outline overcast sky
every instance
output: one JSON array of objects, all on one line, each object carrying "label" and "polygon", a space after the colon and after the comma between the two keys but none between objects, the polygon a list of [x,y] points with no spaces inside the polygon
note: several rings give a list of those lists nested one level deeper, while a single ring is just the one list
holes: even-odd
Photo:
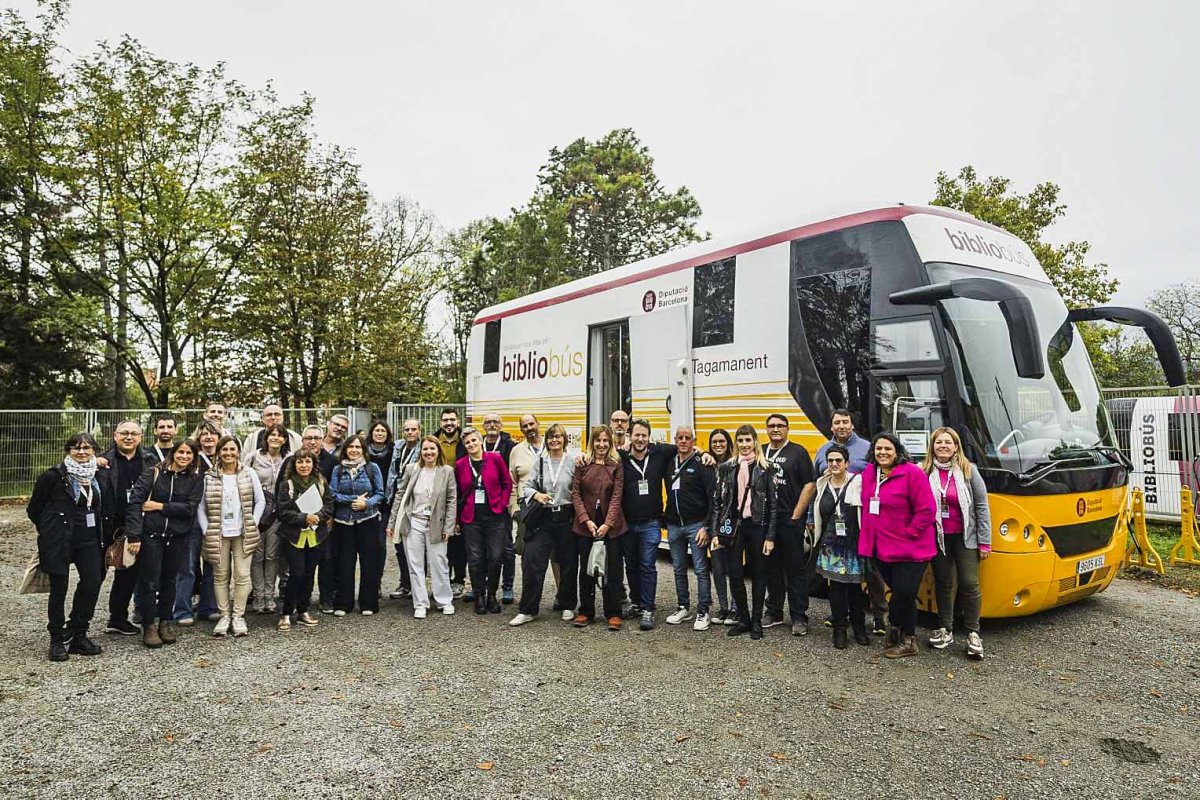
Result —
[{"label": "overcast sky", "polygon": [[[1117,299],[1139,304],[1157,287],[1195,277],[1200,181],[1200,49],[1191,41],[1200,22],[1198,2],[836,2],[427,2],[76,0],[65,42],[76,55],[128,32],[162,57],[208,65],[224,60],[231,75],[253,88],[272,80],[285,101],[307,92],[317,97],[317,130],[324,139],[356,149],[372,192],[383,198],[403,193],[430,209],[448,228],[525,203],[550,147],[631,126],[648,146],[666,186],[688,185],[704,209],[702,228],[721,237],[846,201],[928,202],[936,173],[973,163],[982,175],[1008,175],[1022,191],[1045,179],[1060,184],[1069,215],[1048,234],[1052,242],[1086,238],[1122,284]],[[7,3],[28,13],[33,2]]]}]

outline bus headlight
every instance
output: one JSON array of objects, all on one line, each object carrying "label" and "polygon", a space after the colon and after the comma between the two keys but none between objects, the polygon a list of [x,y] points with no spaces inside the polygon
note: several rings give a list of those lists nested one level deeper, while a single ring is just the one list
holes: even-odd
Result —
[{"label": "bus headlight", "polygon": [[1007,522],[1005,522],[1000,524],[998,531],[1001,536],[1007,536],[1009,531],[1009,526]]},{"label": "bus headlight", "polygon": [[1023,537],[1027,542],[1031,537],[1032,530],[1030,526],[1026,525],[1023,529]]},{"label": "bus headlight", "polygon": [[1021,596],[1019,593],[1014,595],[1013,602],[1013,606],[1019,606],[1021,602]]},{"label": "bus headlight", "polygon": [[1040,534],[1038,540],[1038,544],[1039,548],[1044,548],[1045,544],[1045,538],[1046,540],[1045,534]]}]

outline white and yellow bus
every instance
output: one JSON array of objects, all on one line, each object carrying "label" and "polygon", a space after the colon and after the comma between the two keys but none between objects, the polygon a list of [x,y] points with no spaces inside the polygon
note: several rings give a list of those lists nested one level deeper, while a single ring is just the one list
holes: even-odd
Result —
[{"label": "white and yellow bus", "polygon": [[1018,238],[961,212],[900,204],[804,221],[750,238],[711,240],[484,309],[476,318],[469,345],[467,399],[469,416],[495,411],[513,431],[520,414],[533,411],[543,423],[560,422],[577,439],[619,407],[651,422],[656,439],[666,439],[677,425],[692,424],[702,445],[711,430],[749,422],[761,428],[768,412],[788,414],[793,438],[812,452],[828,438],[831,410],[843,406],[857,413],[860,434],[890,429],[919,458],[930,430],[943,424],[955,427],[987,480],[992,513],[994,556],[982,564],[983,614],[990,617],[1022,615],[1082,598],[1108,586],[1122,557],[1126,530],[1119,524],[1129,478],[1129,464],[1119,452],[1076,320],[1101,319],[1140,325],[1150,333],[1173,383],[1183,382],[1177,352],[1160,319],[1133,309],[1068,310],[1029,248]]}]

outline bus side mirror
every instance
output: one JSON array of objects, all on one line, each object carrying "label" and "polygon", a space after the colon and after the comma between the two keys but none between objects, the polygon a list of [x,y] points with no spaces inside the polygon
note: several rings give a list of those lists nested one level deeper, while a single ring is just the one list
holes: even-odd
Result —
[{"label": "bus side mirror", "polygon": [[1011,349],[1017,373],[1020,377],[1038,379],[1045,376],[1045,366],[1035,314],[1030,300],[1019,288],[1008,282],[991,278],[971,277],[895,292],[889,295],[890,302],[896,305],[929,305],[942,300],[959,298],[998,303],[1009,332]]},{"label": "bus side mirror", "polygon": [[1125,307],[1104,306],[1085,309],[1074,309],[1068,312],[1068,320],[1072,322],[1095,321],[1108,321],[1121,325],[1139,327],[1143,329],[1154,347],[1168,383],[1172,386],[1179,386],[1187,383],[1186,372],[1174,337],[1169,327],[1162,318],[1149,311]]}]

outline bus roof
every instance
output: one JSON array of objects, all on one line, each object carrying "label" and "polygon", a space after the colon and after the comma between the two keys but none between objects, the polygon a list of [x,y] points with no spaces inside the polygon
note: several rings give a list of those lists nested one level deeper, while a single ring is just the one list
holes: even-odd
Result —
[{"label": "bus roof", "polygon": [[967,213],[943,207],[910,205],[872,206],[860,204],[849,208],[826,209],[819,215],[812,214],[781,227],[777,225],[755,235],[714,238],[576,280],[481,310],[474,321],[476,325],[568,301],[580,297],[676,271],[690,268],[784,242],[878,221],[899,220],[913,214],[929,214],[971,223],[1007,234],[1004,230],[980,221]]}]

